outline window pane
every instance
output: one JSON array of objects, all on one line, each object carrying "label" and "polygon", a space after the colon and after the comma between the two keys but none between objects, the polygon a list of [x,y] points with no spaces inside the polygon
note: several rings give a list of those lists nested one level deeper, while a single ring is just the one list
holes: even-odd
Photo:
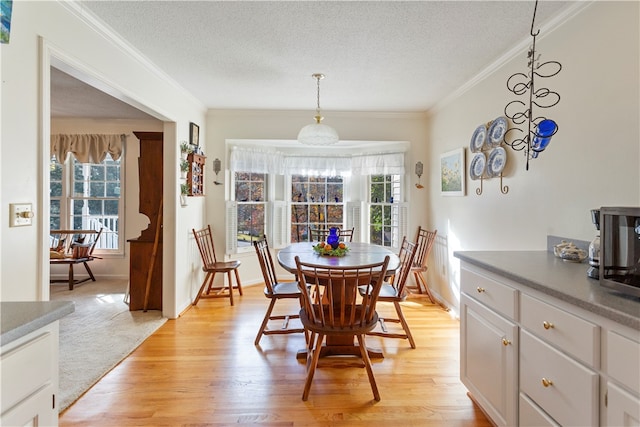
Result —
[{"label": "window pane", "polygon": [[104,166],[102,165],[91,165],[90,178],[92,181],[95,180],[100,180],[104,181],[105,179],[105,173]]},{"label": "window pane", "polygon": [[344,214],[343,181],[342,177],[308,177],[300,175],[291,176],[292,183],[291,192],[291,242],[308,241],[309,237],[308,232],[309,228],[344,227]]},{"label": "window pane", "polygon": [[263,204],[238,204],[238,227],[237,231],[238,247],[252,245],[252,241],[258,239],[265,234],[264,231],[265,218],[264,213],[265,209]]},{"label": "window pane", "polygon": [[88,196],[93,197],[104,197],[105,195],[105,183],[103,182],[91,182],[89,188],[89,192]]}]

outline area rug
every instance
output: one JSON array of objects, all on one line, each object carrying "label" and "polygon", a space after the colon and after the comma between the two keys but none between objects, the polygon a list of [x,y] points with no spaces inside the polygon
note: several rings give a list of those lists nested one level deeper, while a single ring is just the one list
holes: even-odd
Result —
[{"label": "area rug", "polygon": [[128,286],[126,280],[99,280],[95,282],[87,282],[69,291],[67,285],[51,286],[50,300],[75,301],[75,312],[60,319],[59,382],[58,404],[60,413],[68,407],[122,360],[134,350],[166,321],[158,310],[140,311],[129,311],[129,306],[123,301]]}]

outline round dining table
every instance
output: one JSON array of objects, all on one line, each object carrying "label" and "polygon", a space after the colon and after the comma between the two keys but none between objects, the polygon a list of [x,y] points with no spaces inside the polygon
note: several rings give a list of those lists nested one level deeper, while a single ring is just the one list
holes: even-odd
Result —
[{"label": "round dining table", "polygon": [[[386,274],[391,275],[400,267],[400,258],[388,248],[375,244],[356,242],[347,243],[349,251],[342,257],[318,255],[312,248],[318,242],[300,242],[292,244],[278,252],[277,258],[280,265],[286,270],[294,274],[298,273],[295,259],[297,255],[301,262],[321,265],[325,267],[355,267],[383,262],[386,256],[390,257]],[[321,356],[342,355],[360,355],[360,351],[356,344],[354,336],[327,336],[325,345],[321,351]],[[382,350],[366,347],[370,358],[384,358]],[[305,359],[307,355],[307,348],[297,352],[297,359]]]}]

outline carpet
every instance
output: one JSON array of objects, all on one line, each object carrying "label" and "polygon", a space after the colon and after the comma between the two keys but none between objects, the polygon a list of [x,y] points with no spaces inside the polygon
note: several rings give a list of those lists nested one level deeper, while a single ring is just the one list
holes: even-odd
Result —
[{"label": "carpet", "polygon": [[128,285],[126,280],[99,280],[95,282],[87,282],[69,291],[67,285],[51,285],[50,300],[75,301],[75,312],[60,319],[59,380],[58,406],[60,412],[67,408],[107,373],[134,350],[166,321],[158,310],[140,311],[129,311],[129,307],[123,300]]}]

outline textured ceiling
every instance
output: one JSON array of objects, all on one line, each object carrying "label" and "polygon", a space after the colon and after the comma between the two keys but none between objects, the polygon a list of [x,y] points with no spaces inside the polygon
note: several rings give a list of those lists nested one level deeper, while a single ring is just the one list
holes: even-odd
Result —
[{"label": "textured ceiling", "polygon": [[[316,82],[310,75],[319,71],[327,76],[322,82],[320,103],[323,110],[344,111],[422,112],[430,109],[519,44],[528,39],[535,1],[278,1],[83,1],[79,2],[85,11],[98,18],[210,109],[249,109],[314,110],[316,105]],[[573,2],[539,1],[536,19],[537,28],[571,6]],[[54,113],[59,110],[57,105],[71,89],[53,96]]]}]

